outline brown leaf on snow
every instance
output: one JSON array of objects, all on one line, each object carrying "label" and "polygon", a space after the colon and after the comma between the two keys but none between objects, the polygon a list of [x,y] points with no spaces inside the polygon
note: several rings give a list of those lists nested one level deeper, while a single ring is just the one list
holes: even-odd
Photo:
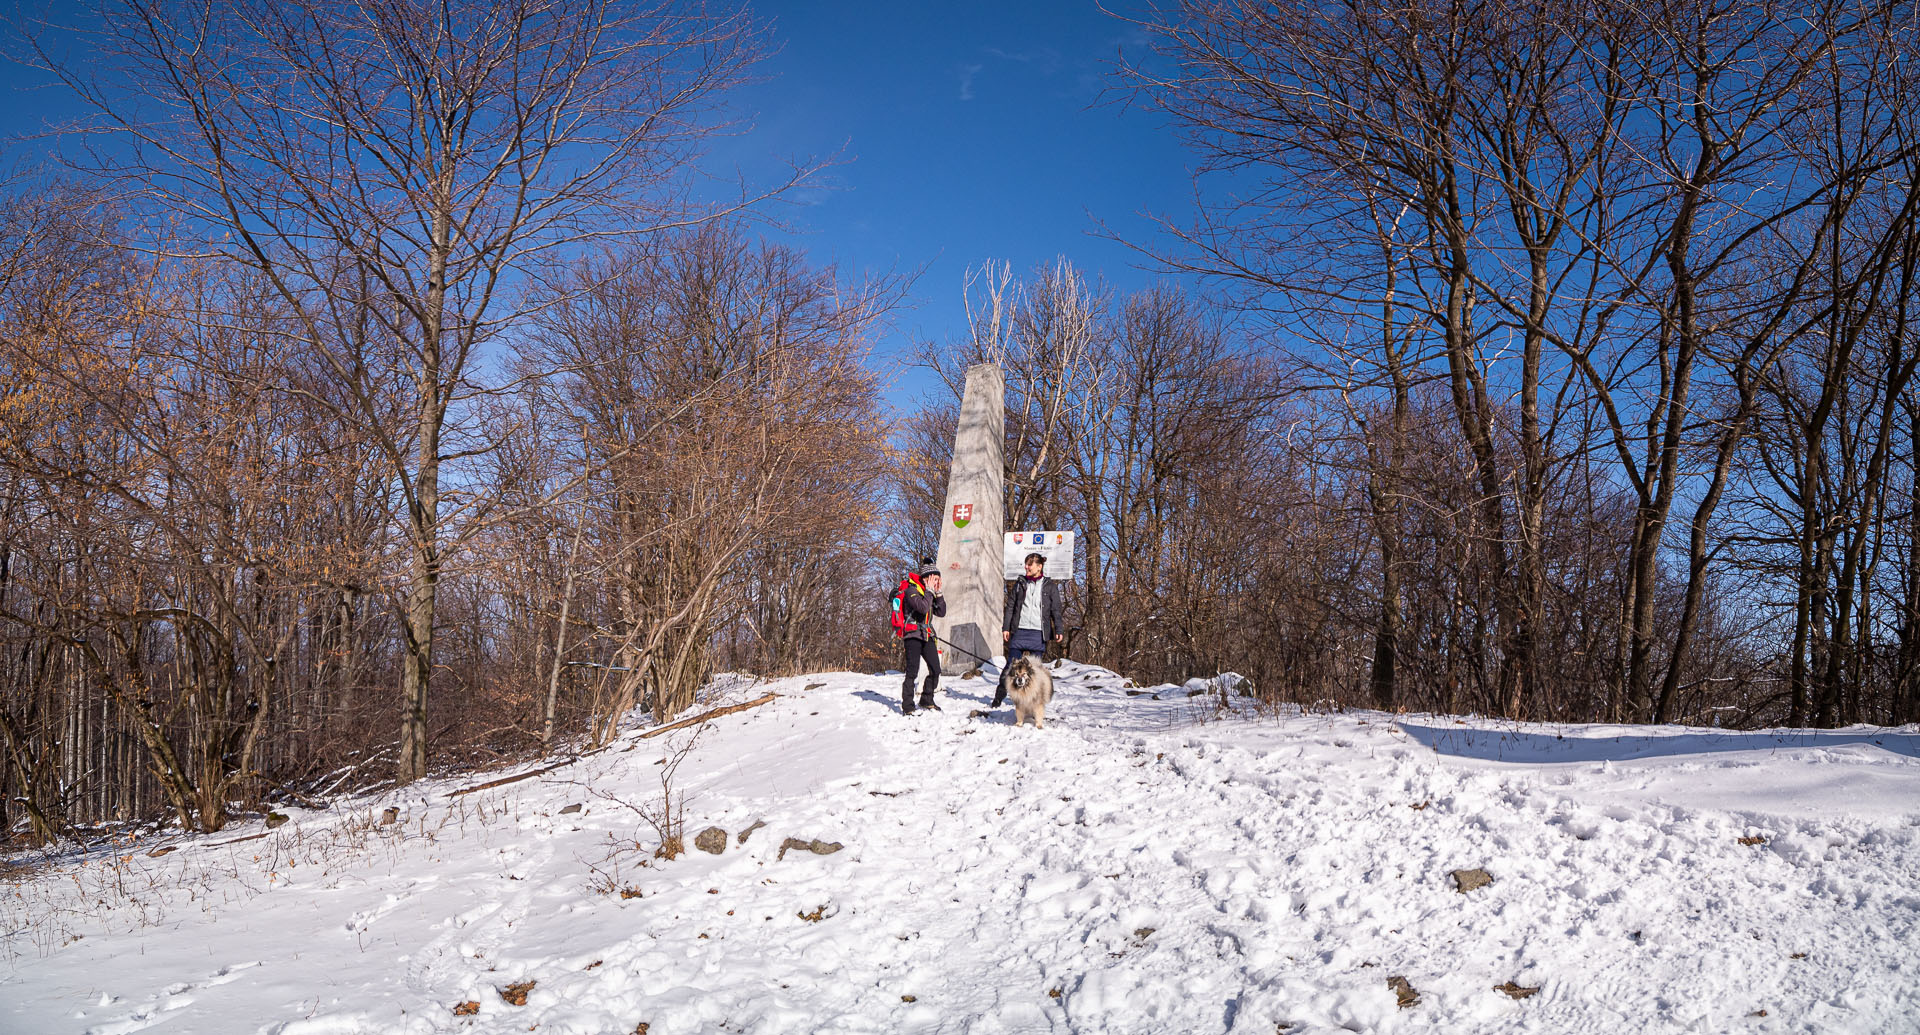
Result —
[{"label": "brown leaf on snow", "polygon": [[1419,994],[1405,977],[1397,975],[1388,978],[1386,984],[1396,995],[1399,1007],[1403,1009],[1410,1008],[1421,1002]]}]

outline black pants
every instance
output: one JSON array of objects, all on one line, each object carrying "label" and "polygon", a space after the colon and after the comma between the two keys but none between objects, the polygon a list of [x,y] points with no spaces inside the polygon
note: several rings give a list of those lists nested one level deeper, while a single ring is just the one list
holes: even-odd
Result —
[{"label": "black pants", "polygon": [[915,638],[907,638],[902,641],[902,667],[905,674],[903,684],[903,706],[912,700],[915,681],[924,658],[927,671],[919,702],[923,705],[931,704],[941,673],[938,649],[934,641]]}]

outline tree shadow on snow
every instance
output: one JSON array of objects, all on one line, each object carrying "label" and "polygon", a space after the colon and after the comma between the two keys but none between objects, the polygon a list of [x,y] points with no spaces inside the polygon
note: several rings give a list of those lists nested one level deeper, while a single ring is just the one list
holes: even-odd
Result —
[{"label": "tree shadow on snow", "polygon": [[1911,758],[1920,758],[1920,735],[1885,731],[1833,730],[1784,730],[1749,732],[1691,732],[1661,735],[1580,736],[1512,729],[1428,725],[1402,720],[1395,724],[1412,738],[1439,754],[1494,761],[1556,763],[1618,761],[1721,752],[1823,749],[1863,745]]}]

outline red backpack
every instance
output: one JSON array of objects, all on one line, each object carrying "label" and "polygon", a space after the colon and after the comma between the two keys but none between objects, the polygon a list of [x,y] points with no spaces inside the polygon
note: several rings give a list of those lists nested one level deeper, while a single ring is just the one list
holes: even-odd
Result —
[{"label": "red backpack", "polygon": [[908,632],[919,631],[919,625],[908,620],[904,607],[904,597],[910,588],[924,594],[924,589],[916,573],[909,573],[900,583],[890,596],[891,627],[896,638],[903,638]]}]

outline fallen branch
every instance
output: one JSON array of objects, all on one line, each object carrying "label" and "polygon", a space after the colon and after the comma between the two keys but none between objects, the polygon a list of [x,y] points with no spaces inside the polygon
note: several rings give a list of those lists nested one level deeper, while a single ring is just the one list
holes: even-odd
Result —
[{"label": "fallen branch", "polygon": [[[776,698],[778,694],[770,692],[762,697],[752,701],[720,708],[643,733],[640,739],[650,738],[676,729],[704,722],[715,717],[741,711],[767,703]],[[486,782],[451,792],[449,798],[505,785],[535,777],[572,764],[581,758],[607,750],[610,745],[550,765],[523,773]]]},{"label": "fallen branch", "polygon": [[587,751],[541,768],[512,776],[498,779],[451,792],[447,797],[453,797],[509,784],[547,773],[573,764],[584,758],[592,756],[608,750],[611,744]]},{"label": "fallen branch", "polygon": [[449,798],[505,785],[524,780],[573,764],[577,759],[570,759],[523,773],[486,782],[451,792]]},{"label": "fallen branch", "polygon": [[770,692],[759,698],[743,703],[719,708],[648,731],[640,735],[640,739],[646,739],[660,735],[673,730],[705,722],[717,717],[750,709],[768,703],[780,695]]}]

